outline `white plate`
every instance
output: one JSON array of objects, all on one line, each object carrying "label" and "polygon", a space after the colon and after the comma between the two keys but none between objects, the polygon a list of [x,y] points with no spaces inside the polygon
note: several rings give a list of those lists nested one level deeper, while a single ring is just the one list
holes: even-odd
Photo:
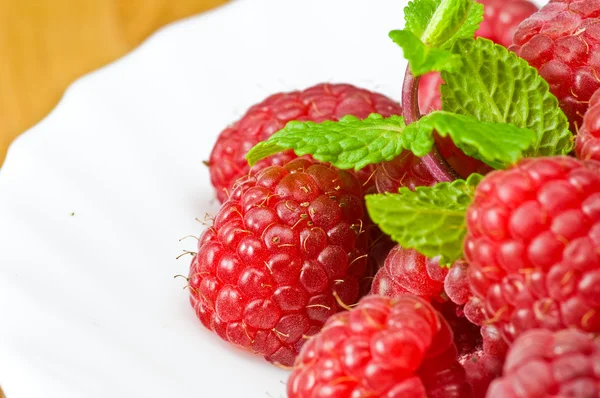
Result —
[{"label": "white plate", "polygon": [[167,397],[185,398],[214,397],[275,398],[284,396],[287,373],[243,352],[233,349],[202,327],[190,307],[184,281],[172,276],[187,273],[189,258],[174,260],[180,252],[194,247],[194,241],[177,242],[181,236],[200,233],[204,227],[193,219],[217,210],[207,171],[203,166],[218,132],[251,105],[273,92],[301,88],[323,81],[355,83],[399,99],[404,67],[401,51],[386,37],[389,30],[403,26],[402,10],[407,0],[312,0],[296,1],[238,0],[224,7],[163,29],[130,55],[74,83],[59,105],[45,120],[15,141],[0,172],[0,380],[8,398]]}]

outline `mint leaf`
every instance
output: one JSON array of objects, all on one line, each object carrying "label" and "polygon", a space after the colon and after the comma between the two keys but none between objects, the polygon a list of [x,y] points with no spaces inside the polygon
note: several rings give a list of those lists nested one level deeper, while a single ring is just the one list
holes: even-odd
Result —
[{"label": "mint leaf", "polygon": [[404,57],[408,60],[412,73],[416,76],[422,75],[432,71],[455,71],[460,64],[460,56],[454,56],[449,50],[456,41],[462,38],[473,38],[476,30],[483,19],[483,6],[472,0],[416,0],[409,3],[405,10],[406,29],[391,31],[389,37],[403,49]]},{"label": "mint leaf", "polygon": [[484,18],[484,6],[476,1],[472,1],[472,5],[470,9],[466,19],[459,29],[451,38],[447,40],[443,47],[443,48],[451,49],[455,42],[461,39],[474,39],[475,34]]},{"label": "mint leaf", "polygon": [[[468,155],[476,158],[495,168],[505,168],[515,163],[522,157],[524,152],[532,146],[536,140],[536,133],[526,128],[520,128],[511,124],[482,122],[470,116],[455,114],[443,111],[437,111],[424,116],[418,121],[407,126],[404,134],[422,135],[433,134],[434,130],[444,137],[449,135],[456,146]],[[412,129],[420,131],[412,133]]]},{"label": "mint leaf", "polygon": [[279,152],[291,149],[299,156],[309,154],[319,161],[328,162],[341,169],[360,169],[368,165],[390,160],[398,156],[405,148],[417,156],[424,156],[430,152],[434,144],[433,135],[434,130],[443,136],[449,135],[455,144],[467,154],[477,158],[496,168],[504,168],[517,162],[536,139],[535,133],[526,128],[519,128],[511,124],[482,122],[470,116],[454,114],[443,111],[437,111],[425,116],[407,127],[402,116],[393,116],[386,118],[374,113],[364,120],[351,116],[343,117],[339,122],[325,121],[321,123],[292,121],[266,141],[261,142],[251,149],[246,156],[250,165]]},{"label": "mint leaf", "polygon": [[510,123],[516,126],[531,129],[536,135],[536,140],[525,156],[539,156],[562,155],[569,153],[573,146],[573,135],[569,130],[568,120],[559,107],[557,98],[550,93],[548,83],[525,61],[503,47],[481,37],[476,40],[460,40],[455,43],[452,50],[455,54],[462,54],[462,62],[458,68],[451,73],[443,71],[441,76],[445,82],[441,87],[443,107],[445,111],[472,116],[482,121],[500,123]]},{"label": "mint leaf", "polygon": [[408,60],[412,74],[418,76],[434,71],[440,72],[444,70],[451,71],[457,70],[460,65],[461,57],[446,50],[428,47],[416,36],[412,32],[404,30],[394,30],[389,33],[390,38],[403,49],[404,57]]},{"label": "mint leaf", "polygon": [[386,194],[366,195],[367,208],[372,220],[387,234],[404,248],[411,248],[429,257],[441,256],[439,264],[448,264],[462,257],[462,246],[466,231],[465,217],[467,207],[471,203],[476,187],[483,177],[478,174],[473,174],[466,180],[457,180],[450,183],[440,183],[433,187],[417,187],[414,192],[406,188],[401,188],[398,194]]},{"label": "mint leaf", "polygon": [[[341,169],[355,168],[357,170],[367,165],[392,159],[401,153],[404,147],[415,148],[419,153],[419,145],[423,145],[423,140],[412,142],[406,137],[402,133],[405,128],[404,119],[399,116],[385,118],[377,114],[372,114],[368,118],[361,120],[353,116],[345,116],[338,122],[326,121],[321,123],[292,121],[268,139],[258,144],[247,153],[246,158],[251,165],[264,158],[287,149],[293,149],[298,156],[310,154],[317,160],[328,162]],[[425,149],[420,149],[420,153],[427,149],[428,144],[430,149],[433,142],[425,142]]]},{"label": "mint leaf", "polygon": [[473,38],[475,33],[483,19],[483,5],[471,0],[416,0],[409,3],[405,10],[406,29],[414,34],[425,44],[434,48],[450,48],[455,41],[461,38]]}]

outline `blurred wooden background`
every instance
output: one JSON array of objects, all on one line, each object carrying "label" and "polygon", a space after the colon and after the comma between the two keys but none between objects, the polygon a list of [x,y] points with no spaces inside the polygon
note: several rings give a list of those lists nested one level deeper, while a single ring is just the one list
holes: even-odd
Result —
[{"label": "blurred wooden background", "polygon": [[9,144],[18,135],[39,121],[55,106],[65,89],[74,79],[107,63],[125,54],[136,46],[160,26],[183,17],[198,13],[226,2],[228,0],[0,0],[0,166],[3,161]]}]

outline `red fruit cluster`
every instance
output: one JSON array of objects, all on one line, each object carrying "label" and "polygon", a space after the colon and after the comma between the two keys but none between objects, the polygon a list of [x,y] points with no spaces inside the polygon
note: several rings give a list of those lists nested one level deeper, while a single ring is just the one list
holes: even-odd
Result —
[{"label": "red fruit cluster", "polygon": [[456,359],[456,349],[452,341],[452,333],[448,325],[429,303],[415,296],[405,295],[394,299],[378,296],[364,297],[355,308],[335,315],[327,321],[321,333],[311,339],[303,348],[288,382],[288,398],[334,397],[339,398],[368,397],[395,398],[413,397],[432,398],[470,397],[470,390],[465,381],[464,371]]},{"label": "red fruit cluster", "polygon": [[364,231],[366,219],[361,185],[353,174],[305,159],[297,159],[284,166],[267,167],[256,175],[240,180],[216,216],[212,227],[206,230],[200,239],[198,252],[192,261],[189,278],[192,305],[202,323],[227,341],[263,356],[271,362],[291,366],[306,337],[318,332],[325,321],[340,309],[338,301],[349,304],[358,301],[360,281],[365,277],[367,241]]},{"label": "red fruit cluster", "polygon": [[[227,199],[227,194],[238,179],[247,175],[251,171],[245,158],[250,149],[261,141],[266,140],[292,120],[321,122],[328,120],[336,121],[347,115],[353,115],[360,118],[365,118],[372,113],[379,113],[385,117],[402,114],[402,109],[397,103],[382,95],[346,84],[320,84],[301,91],[274,94],[263,101],[251,107],[241,119],[221,132],[210,156],[209,162],[211,181],[216,190],[218,199],[222,202]],[[271,165],[283,165],[297,156],[291,151],[287,151],[272,156],[259,162],[252,168],[255,172]]]},{"label": "red fruit cluster", "polygon": [[590,100],[588,109],[583,120],[583,123],[576,137],[576,153],[578,158],[585,159],[592,159],[600,161],[600,89],[593,94]]},{"label": "red fruit cluster", "polygon": [[537,328],[552,330],[573,327],[589,332],[600,332],[600,163],[567,157],[525,159],[512,169],[490,173],[477,187],[474,199],[467,212],[467,234],[464,249],[469,265],[469,283],[473,296],[471,303],[480,308],[488,323],[496,324],[508,342],[527,330]]},{"label": "red fruit cluster", "polygon": [[487,398],[545,398],[556,397],[597,398],[600,394],[600,342],[594,340],[589,336],[577,330],[563,330],[554,333],[548,330],[539,329],[529,331],[518,338],[511,347],[504,365],[504,373],[503,377],[493,382],[488,392]]},{"label": "red fruit cluster", "polygon": [[597,73],[600,67],[600,0],[554,0],[520,25],[514,36],[514,45],[510,48],[536,68],[540,74],[550,85],[551,92],[558,98],[561,107],[569,119],[573,132],[581,126],[583,117],[588,107],[588,103],[592,95],[600,86],[600,79]]}]

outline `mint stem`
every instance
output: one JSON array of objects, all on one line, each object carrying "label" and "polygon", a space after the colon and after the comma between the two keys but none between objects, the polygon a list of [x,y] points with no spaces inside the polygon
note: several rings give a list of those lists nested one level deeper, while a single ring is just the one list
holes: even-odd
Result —
[{"label": "mint stem", "polygon": [[418,104],[418,90],[420,79],[420,77],[415,77],[412,73],[409,67],[407,67],[403,84],[402,99],[403,115],[406,125],[413,123],[419,120],[421,116]]},{"label": "mint stem", "polygon": [[[418,92],[420,77],[413,75],[408,65],[407,67],[403,84],[402,97],[403,115],[406,125],[417,122],[421,117],[418,100]],[[453,181],[459,178],[455,171],[449,166],[443,157],[439,152],[436,145],[434,144],[431,152],[425,156],[421,157],[421,161],[436,181],[441,182],[448,182]]]}]

